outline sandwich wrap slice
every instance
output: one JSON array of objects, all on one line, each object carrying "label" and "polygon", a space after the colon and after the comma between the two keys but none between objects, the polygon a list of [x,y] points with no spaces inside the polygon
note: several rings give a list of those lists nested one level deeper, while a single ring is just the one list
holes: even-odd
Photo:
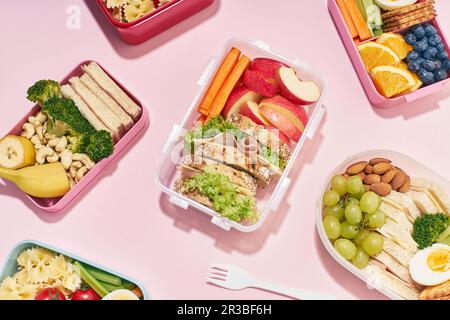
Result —
[{"label": "sandwich wrap slice", "polygon": [[393,191],[387,196],[383,197],[383,201],[384,201],[392,206],[396,207],[397,209],[402,210],[406,213],[409,220],[412,224],[421,214],[420,211],[414,203],[412,199],[400,192]]}]

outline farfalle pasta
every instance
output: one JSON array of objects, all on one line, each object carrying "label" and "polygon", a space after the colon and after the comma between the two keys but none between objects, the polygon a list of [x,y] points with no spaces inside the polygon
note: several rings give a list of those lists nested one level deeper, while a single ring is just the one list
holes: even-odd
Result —
[{"label": "farfalle pasta", "polygon": [[112,0],[103,0],[111,15],[115,19],[122,22],[132,22],[137,20],[143,17],[156,10],[157,8],[173,1],[173,0]]}]

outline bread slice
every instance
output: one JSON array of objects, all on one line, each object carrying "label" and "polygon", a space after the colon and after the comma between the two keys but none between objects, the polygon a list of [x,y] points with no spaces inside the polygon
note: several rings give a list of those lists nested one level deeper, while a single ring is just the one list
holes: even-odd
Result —
[{"label": "bread slice", "polygon": [[127,113],[136,121],[142,113],[142,109],[108,76],[96,62],[91,62],[90,64],[82,67],[82,69],[94,79],[96,83],[112,97],[123,109]]},{"label": "bread slice", "polygon": [[384,237],[384,241],[383,250],[397,260],[403,267],[408,268],[409,268],[409,263],[413,256],[413,254],[409,251],[405,249],[387,237]]},{"label": "bread slice", "polygon": [[388,271],[389,271],[395,275],[400,279],[412,286],[414,286],[414,282],[410,275],[408,268],[399,263],[397,260],[385,251],[381,251],[378,255],[374,256],[373,258],[386,266]]},{"label": "bread slice", "polygon": [[432,200],[426,192],[423,192],[426,190],[414,190],[410,189],[409,191],[405,193],[405,195],[411,198],[414,202],[417,207],[418,207],[422,214],[433,214],[441,212],[441,210],[434,204]]},{"label": "bread slice", "polygon": [[85,85],[89,89],[117,116],[126,130],[129,130],[134,124],[132,118],[119,106],[114,99],[109,96],[103,89],[99,87],[89,74],[85,74],[79,78]]},{"label": "bread slice", "polygon": [[412,190],[423,191],[423,189],[427,189],[426,190],[427,195],[431,197],[433,202],[435,202],[438,207],[442,209],[442,213],[447,213],[445,214],[450,215],[450,199],[448,193],[440,185],[433,181],[425,178],[411,177],[411,186]]},{"label": "bread slice", "polygon": [[413,200],[404,194],[396,191],[392,191],[387,197],[383,197],[383,201],[395,207],[400,210],[403,210],[407,215],[409,221],[413,223],[421,214],[420,210],[418,209]]},{"label": "bread slice", "polygon": [[69,84],[61,85],[61,90],[63,97],[73,100],[75,104],[82,114],[90,123],[96,130],[106,130],[112,134],[111,130],[105,126],[95,114],[84,101],[73,89]]},{"label": "bread slice", "polygon": [[410,232],[409,232],[402,227],[391,219],[387,218],[385,224],[381,227],[377,229],[382,235],[390,239],[412,254],[416,253],[418,250],[417,244],[413,239]]},{"label": "bread slice", "polygon": [[413,229],[413,227],[412,223],[408,220],[407,216],[404,212],[399,210],[393,206],[392,206],[384,201],[382,201],[380,205],[380,210],[384,212],[389,218],[397,223],[406,230],[411,233]]}]

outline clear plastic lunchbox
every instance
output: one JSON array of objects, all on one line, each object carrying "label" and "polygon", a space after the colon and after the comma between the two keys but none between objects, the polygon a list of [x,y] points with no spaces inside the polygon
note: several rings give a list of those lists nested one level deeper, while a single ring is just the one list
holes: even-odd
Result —
[{"label": "clear plastic lunchbox", "polygon": [[[102,68],[117,85],[136,103],[142,108],[141,116],[136,120],[134,125],[115,143],[113,155],[99,162],[66,194],[62,197],[56,198],[37,198],[26,195],[34,206],[48,213],[57,214],[61,213],[80,199],[83,194],[88,191],[91,186],[101,177],[106,168],[119,159],[138,138],[144,134],[148,127],[150,122],[148,112],[139,100],[134,96],[113,76],[104,68],[99,64]],[[27,122],[29,117],[38,113],[40,109],[40,105],[35,105],[17,124],[14,128],[7,133],[11,135],[21,135],[23,124]],[[81,76],[83,72],[81,67],[88,64],[93,61],[84,61],[77,65],[60,83],[67,84],[70,78],[76,76]]]},{"label": "clear plastic lunchbox", "polygon": [[[226,43],[219,56],[211,59],[198,81],[199,91],[184,117],[179,124],[174,125],[162,149],[163,159],[156,175],[156,181],[161,190],[168,195],[170,202],[184,209],[191,207],[195,208],[207,215],[211,216],[211,223],[227,231],[234,228],[242,232],[251,232],[259,229],[270,212],[277,210],[286,193],[293,178],[291,171],[293,164],[298,158],[306,140],[313,139],[325,113],[325,108],[323,104],[323,99],[326,93],[326,82],[320,74],[307,64],[297,58],[289,59],[271,50],[271,46],[259,40],[253,41],[242,38],[233,38]],[[299,142],[292,151],[292,156],[281,177],[277,180],[272,181],[268,187],[259,191],[256,196],[260,217],[254,225],[244,225],[220,216],[217,212],[175,192],[172,188],[179,175],[176,167],[183,161],[179,146],[187,130],[190,130],[198,117],[197,106],[210,84],[213,77],[227,53],[234,47],[250,58],[265,57],[278,60],[294,68],[301,79],[315,81],[320,87],[322,94],[321,99],[316,103],[305,108],[309,116],[309,121]]]},{"label": "clear plastic lunchbox", "polygon": [[[353,39],[337,4],[336,0],[328,0],[328,8],[333,19],[338,32],[351,60],[357,74],[371,104],[379,108],[389,108],[404,103],[410,103],[439,91],[443,89],[446,84],[450,81],[450,77],[445,80],[421,88],[413,92],[397,96],[398,97],[387,98],[379,93],[370,75],[367,71],[361,58],[356,45]],[[438,19],[435,18],[427,22],[429,22],[437,29],[440,36],[447,49],[450,50],[449,43],[446,38],[442,29],[439,24]],[[376,37],[363,42],[362,43],[378,39]],[[409,28],[408,28],[400,32],[406,32]],[[417,1],[422,3],[422,0]]]},{"label": "clear plastic lunchbox", "polygon": [[400,167],[411,176],[427,178],[437,183],[445,190],[450,191],[450,182],[441,176],[417,161],[401,153],[387,150],[373,150],[357,154],[349,158],[340,164],[336,168],[329,176],[320,191],[318,195],[316,206],[316,227],[321,240],[325,248],[337,263],[363,281],[367,283],[368,286],[377,290],[388,297],[395,300],[403,300],[403,298],[396,293],[380,279],[375,275],[371,275],[361,271],[350,262],[344,259],[335,249],[332,242],[328,239],[323,226],[323,193],[331,188],[330,183],[333,176],[344,173],[350,165],[360,161],[367,161],[370,159],[381,157],[390,159],[395,165]]},{"label": "clear plastic lunchbox", "polygon": [[73,260],[78,261],[91,267],[93,267],[111,274],[131,283],[141,290],[144,300],[149,300],[149,296],[144,286],[137,281],[133,279],[104,267],[95,263],[85,260],[78,256],[67,252],[58,248],[49,245],[39,241],[31,240],[27,240],[17,244],[10,252],[7,256],[0,273],[0,282],[7,277],[12,276],[18,271],[17,259],[21,253],[25,250],[38,247],[49,250],[58,254],[62,254],[64,256]]}]

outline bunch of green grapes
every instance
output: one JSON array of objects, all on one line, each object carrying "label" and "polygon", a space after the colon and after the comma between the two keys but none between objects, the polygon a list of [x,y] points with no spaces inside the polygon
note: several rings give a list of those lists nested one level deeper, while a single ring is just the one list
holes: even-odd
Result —
[{"label": "bunch of green grapes", "polygon": [[386,219],[384,211],[379,210],[381,199],[376,193],[370,191],[366,192],[362,181],[359,176],[354,176],[347,178],[341,175],[335,175],[331,181],[331,190],[325,192],[323,196],[323,202],[325,206],[323,224],[326,233],[329,239],[334,242],[334,246],[338,253],[347,260],[349,260],[357,267],[361,269],[367,266],[370,257],[379,254],[384,246],[383,237],[373,230],[384,225]]}]

